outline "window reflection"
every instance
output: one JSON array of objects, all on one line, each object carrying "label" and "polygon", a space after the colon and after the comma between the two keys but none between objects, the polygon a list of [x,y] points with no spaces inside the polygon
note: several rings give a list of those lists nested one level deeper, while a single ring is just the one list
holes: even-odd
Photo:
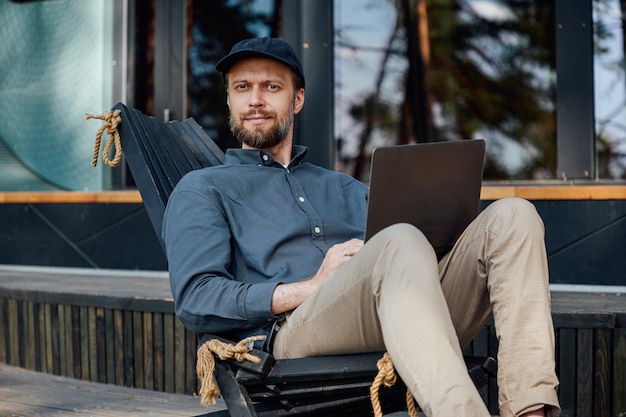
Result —
[{"label": "window reflection", "polygon": [[476,138],[481,137],[487,140],[486,179],[530,179],[555,178],[556,157],[554,4],[545,1],[449,0],[377,2],[366,0],[346,0],[335,3],[336,47],[336,128],[339,146],[339,167],[361,179],[367,171],[366,162],[372,147],[389,144]]},{"label": "window reflection", "polygon": [[112,84],[111,65],[113,21],[102,17],[111,15],[113,8],[112,2],[104,1],[59,0],[52,2],[33,2],[0,1],[0,113],[2,117],[0,124],[0,191],[51,191],[62,190],[97,191],[106,186],[107,181],[101,168],[94,170],[84,156],[93,154],[93,138],[98,128],[96,123],[85,122],[84,114],[99,112],[109,106]]},{"label": "window reflection", "polygon": [[206,130],[208,134],[222,149],[239,146],[230,133],[228,126],[228,111],[225,101],[226,93],[221,75],[215,72],[215,65],[219,59],[225,55],[236,42],[246,38],[268,36],[278,36],[278,12],[280,8],[276,6],[277,0],[242,0],[238,1],[225,0],[221,1],[212,1],[209,8],[208,2],[198,1],[190,2],[189,12],[191,21],[188,69],[189,78],[188,85],[189,108],[188,115],[193,118]]},{"label": "window reflection", "polygon": [[[474,138],[484,138],[487,142],[486,180],[517,180],[556,179],[556,92],[554,5],[553,1],[453,0],[342,0],[334,2],[335,38],[335,133],[338,149],[337,168],[367,181],[369,155],[373,147],[389,144]],[[222,148],[235,146],[227,127],[227,108],[220,98],[224,96],[222,79],[214,71],[215,62],[238,40],[253,36],[278,36],[280,32],[280,0],[232,1],[214,1],[210,9],[202,2],[190,2],[189,115],[199,121]],[[595,109],[599,178],[624,178],[626,174],[624,47],[622,11],[618,0],[591,0],[594,12],[595,78]]]},{"label": "window reflection", "polygon": [[598,155],[598,176],[602,179],[626,179],[626,94],[624,49],[626,48],[624,40],[624,20],[622,6],[623,2],[616,0],[594,0],[593,5],[594,33],[594,78],[595,100],[596,144]]}]

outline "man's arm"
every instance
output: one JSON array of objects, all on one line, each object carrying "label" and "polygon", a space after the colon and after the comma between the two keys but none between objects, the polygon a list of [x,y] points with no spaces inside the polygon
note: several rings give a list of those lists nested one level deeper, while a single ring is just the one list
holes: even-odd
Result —
[{"label": "man's arm", "polygon": [[[277,314],[293,310],[356,252],[363,243],[357,239],[325,250],[307,235],[310,225],[307,218],[289,217],[289,229],[272,228],[268,237],[268,229],[259,228],[259,221],[282,207],[282,201],[268,207],[259,207],[252,204],[230,204],[235,201],[231,195],[222,193],[231,189],[224,186],[220,171],[199,170],[190,173],[182,179],[170,197],[164,218],[163,233],[169,266],[171,288],[178,316],[186,327],[201,333],[222,333],[261,327],[277,318]],[[346,207],[354,207],[349,217],[340,219],[337,223],[327,222],[331,235],[356,235],[359,223],[355,220],[365,216],[358,201],[366,196],[366,189],[354,187],[351,193],[346,190],[347,185],[339,184],[342,194],[347,196]],[[323,192],[317,199],[327,197]],[[294,248],[299,254],[294,258]]]},{"label": "man's arm", "polygon": [[249,283],[236,281],[229,271],[231,263],[231,232],[222,208],[214,202],[220,199],[211,193],[218,193],[208,186],[201,192],[196,190],[196,184],[184,178],[169,199],[164,217],[163,230],[163,238],[166,244],[171,289],[175,301],[176,313],[185,326],[199,333],[222,333],[257,327],[277,317],[271,312],[270,299],[278,282]]},{"label": "man's arm", "polygon": [[277,280],[251,283],[234,276],[230,273],[232,257],[231,233],[226,214],[217,202],[221,198],[212,194],[211,186],[200,192],[193,183],[187,186],[185,177],[171,196],[164,216],[163,233],[169,265],[170,284],[175,303],[176,313],[185,326],[199,333],[223,333],[260,327],[277,318],[279,314],[295,309],[333,273],[353,256],[363,244],[361,240],[355,239],[334,246],[329,249],[316,273],[299,281],[284,284]]},{"label": "man's arm", "polygon": [[359,239],[353,239],[344,243],[335,245],[329,249],[319,270],[311,277],[301,281],[285,284],[281,284],[276,287],[272,295],[271,306],[272,313],[276,314],[280,314],[291,311],[303,303],[306,298],[320,286],[337,270],[362,248],[364,242]]}]

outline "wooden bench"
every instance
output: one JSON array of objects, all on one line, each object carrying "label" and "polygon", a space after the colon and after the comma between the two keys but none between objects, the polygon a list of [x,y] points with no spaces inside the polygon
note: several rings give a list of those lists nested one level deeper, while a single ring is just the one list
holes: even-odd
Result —
[{"label": "wooden bench", "polygon": [[[369,414],[371,408],[369,388],[377,372],[376,361],[382,356],[382,352],[364,355],[350,355],[320,358],[309,358],[275,361],[273,357],[261,351],[251,352],[262,359],[259,365],[248,362],[218,362],[216,368],[216,378],[231,415],[242,417],[297,415],[326,415],[333,413],[357,415],[361,413]],[[162,123],[120,103],[112,109],[121,111],[122,122],[119,129],[125,156],[142,197],[156,233],[160,236],[164,208],[173,189],[182,176],[191,170],[223,163],[224,154],[192,119],[181,122]],[[467,357],[468,369],[477,386],[484,386],[487,382],[487,376],[495,374],[495,361],[491,358],[471,358]],[[387,391],[384,396],[387,410],[392,411],[403,408],[405,388],[398,384],[399,389]]]}]

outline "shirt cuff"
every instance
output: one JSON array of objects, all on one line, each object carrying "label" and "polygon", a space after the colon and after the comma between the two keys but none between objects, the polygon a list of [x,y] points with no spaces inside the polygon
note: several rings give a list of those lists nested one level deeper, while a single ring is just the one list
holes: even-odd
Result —
[{"label": "shirt cuff", "polygon": [[271,310],[271,303],[274,290],[282,282],[270,282],[268,283],[259,283],[250,285],[247,292],[244,305],[246,306],[246,315],[253,321],[264,321],[271,322],[281,316],[274,315]]}]

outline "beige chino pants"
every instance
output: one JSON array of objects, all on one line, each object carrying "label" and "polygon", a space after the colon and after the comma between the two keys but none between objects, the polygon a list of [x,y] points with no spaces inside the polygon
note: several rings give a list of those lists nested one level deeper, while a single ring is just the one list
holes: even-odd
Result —
[{"label": "beige chino pants", "polygon": [[289,315],[276,336],[273,354],[278,358],[287,358],[378,351],[388,351],[397,371],[428,417],[490,416],[469,376],[460,350],[482,327],[492,311],[499,343],[498,376],[500,416],[515,416],[541,408],[544,404],[551,406],[549,415],[559,415],[554,357],[554,333],[551,316],[543,224],[532,204],[522,199],[504,199],[493,203],[476,218],[459,239],[452,251],[438,263],[434,251],[420,231],[407,224],[394,225],[377,234],[347,263],[301,305]]}]

